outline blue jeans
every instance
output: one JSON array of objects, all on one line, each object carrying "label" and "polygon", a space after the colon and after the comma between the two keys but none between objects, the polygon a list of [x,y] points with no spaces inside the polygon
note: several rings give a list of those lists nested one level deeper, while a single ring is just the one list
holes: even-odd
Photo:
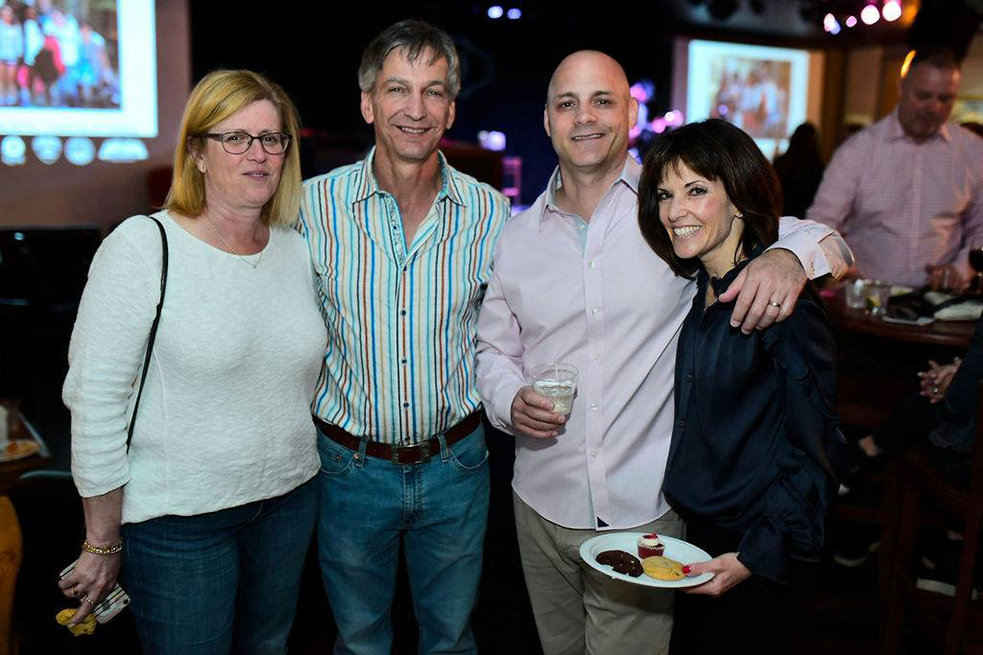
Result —
[{"label": "blue jeans", "polygon": [[402,539],[415,615],[419,626],[418,654],[477,652],[469,620],[477,595],[487,521],[490,484],[483,427],[479,428],[449,449],[441,436],[441,450],[428,463],[400,465],[365,455],[365,439],[356,454],[319,433],[318,446],[321,459],[321,506],[318,524],[319,555],[324,584],[338,628],[335,655],[389,655],[392,642],[391,606],[394,593],[400,543]]},{"label": "blue jeans", "polygon": [[195,516],[167,516],[122,526],[125,544],[121,583],[130,596],[144,655],[218,655],[226,653],[284,654],[296,610],[302,567],[311,542],[317,512],[318,490],[315,478],[283,496]]}]

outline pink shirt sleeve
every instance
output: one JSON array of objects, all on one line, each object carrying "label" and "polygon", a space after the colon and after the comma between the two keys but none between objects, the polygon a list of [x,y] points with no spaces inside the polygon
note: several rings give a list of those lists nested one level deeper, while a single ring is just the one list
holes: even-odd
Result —
[{"label": "pink shirt sleeve", "polygon": [[841,145],[836,151],[825,172],[812,204],[806,212],[806,218],[825,224],[834,229],[841,230],[846,219],[852,212],[860,181],[858,167],[862,166],[862,154],[865,149],[865,143],[870,140],[865,133],[858,133]]},{"label": "pink shirt sleeve", "polygon": [[494,427],[511,433],[511,404],[518,390],[526,384],[522,369],[523,345],[520,338],[518,322],[504,296],[499,276],[493,273],[482,303],[477,326],[477,384],[489,419]]}]

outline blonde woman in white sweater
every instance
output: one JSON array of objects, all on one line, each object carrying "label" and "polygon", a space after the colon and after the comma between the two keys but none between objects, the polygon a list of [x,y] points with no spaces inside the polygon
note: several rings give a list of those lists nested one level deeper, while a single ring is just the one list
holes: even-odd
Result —
[{"label": "blonde woman in white sweater", "polygon": [[161,287],[161,236],[155,223],[143,215],[128,219],[105,240],[92,264],[71,343],[70,368],[62,396],[72,413],[72,470],[85,510],[86,534],[77,568],[60,585],[65,594],[82,600],[78,621],[113,588],[118,575],[130,596],[144,653],[284,652],[296,605],[300,574],[314,526],[317,496],[312,479],[320,468],[309,407],[327,339],[314,291],[312,271],[302,238],[289,227],[297,216],[301,176],[295,140],[299,124],[295,109],[280,87],[249,71],[219,71],[206,76],[195,88],[185,110],[166,209],[154,215],[166,231],[169,265],[160,322],[129,448],[126,436]]}]

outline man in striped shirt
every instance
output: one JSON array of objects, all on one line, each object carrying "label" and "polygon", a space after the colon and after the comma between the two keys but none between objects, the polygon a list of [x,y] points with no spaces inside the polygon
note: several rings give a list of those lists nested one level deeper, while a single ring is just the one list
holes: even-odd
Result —
[{"label": "man in striped shirt", "polygon": [[306,236],[318,280],[318,291],[329,337],[313,407],[322,464],[319,550],[323,579],[338,629],[335,653],[390,653],[392,632],[390,610],[401,543],[405,551],[409,580],[420,631],[420,653],[476,651],[469,621],[478,590],[488,506],[489,478],[474,367],[477,312],[491,274],[492,252],[510,209],[504,195],[449,166],[438,148],[440,138],[453,122],[460,77],[458,54],[448,34],[421,21],[409,20],[394,24],[377,36],[365,50],[359,70],[362,115],[375,129],[375,147],[363,161],[306,181],[299,229]]}]

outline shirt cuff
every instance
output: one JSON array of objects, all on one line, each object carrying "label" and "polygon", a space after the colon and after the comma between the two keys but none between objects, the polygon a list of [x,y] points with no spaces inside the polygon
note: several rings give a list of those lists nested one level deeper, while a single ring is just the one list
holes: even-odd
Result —
[{"label": "shirt cuff", "polygon": [[813,280],[830,273],[831,269],[828,261],[814,235],[803,230],[783,236],[781,240],[767,249],[782,248],[788,250],[796,256],[808,278]]},{"label": "shirt cuff", "polygon": [[513,428],[511,421],[512,420],[511,413],[512,403],[516,395],[521,388],[525,386],[525,382],[520,380],[510,380],[501,384],[499,388],[499,392],[491,404],[489,415],[489,420],[494,427],[500,430],[514,435],[518,434]]}]

